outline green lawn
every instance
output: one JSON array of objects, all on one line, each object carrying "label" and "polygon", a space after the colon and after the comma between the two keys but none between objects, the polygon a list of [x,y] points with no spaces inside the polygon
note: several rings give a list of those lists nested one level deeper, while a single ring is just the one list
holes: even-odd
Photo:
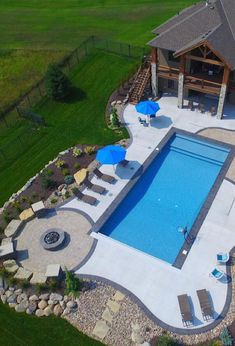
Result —
[{"label": "green lawn", "polygon": [[92,35],[96,35],[126,42],[138,45],[143,45],[152,37],[151,30],[158,25],[175,14],[181,9],[192,4],[196,0],[103,0],[29,0],[0,0],[0,18],[1,48],[45,48],[68,48],[75,47],[88,36]]},{"label": "green lawn", "polygon": [[[18,97],[20,93],[26,91],[38,78],[42,76],[48,63],[57,59],[61,54],[76,47],[90,35],[94,35],[110,39],[122,41],[135,45],[144,46],[154,35],[150,32],[155,27],[176,13],[181,9],[193,3],[193,0],[99,0],[11,0],[0,0],[0,96],[0,109],[5,107]],[[31,49],[30,51],[8,52],[13,48]],[[7,55],[4,50],[8,51]]]},{"label": "green lawn", "polygon": [[[34,140],[34,145],[29,145],[28,150],[23,153],[20,152],[21,148],[18,142],[5,148],[7,156],[11,156],[12,152],[19,153],[18,158],[7,165],[1,160],[0,178],[0,204],[3,204],[10,194],[18,190],[26,181],[43,167],[46,163],[58,154],[58,152],[78,143],[89,144],[98,144],[103,145],[117,141],[127,135],[125,131],[114,132],[106,127],[105,116],[104,118],[105,109],[108,99],[112,92],[137,64],[136,60],[129,59],[115,55],[102,52],[96,52],[79,64],[73,72],[73,85],[77,88],[71,98],[65,103],[58,103],[48,100],[39,106],[34,110],[45,118],[47,125],[45,129],[34,131],[31,134]],[[21,120],[14,128],[6,129],[2,137],[2,141],[15,138],[20,135],[29,124]]]},{"label": "green lawn", "polygon": [[0,344],[3,346],[56,346],[102,346],[103,344],[88,337],[78,331],[67,322],[61,318],[49,317],[39,318],[16,312],[7,306],[0,303]]}]

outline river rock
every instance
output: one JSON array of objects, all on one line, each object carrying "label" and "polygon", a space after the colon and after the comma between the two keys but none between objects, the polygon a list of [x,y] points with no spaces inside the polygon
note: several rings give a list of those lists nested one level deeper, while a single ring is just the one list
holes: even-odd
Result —
[{"label": "river rock", "polygon": [[51,307],[49,306],[47,306],[44,310],[45,317],[46,316],[48,316],[52,314],[53,312]]},{"label": "river rock", "polygon": [[56,301],[52,300],[49,299],[48,301],[48,305],[55,305],[59,302],[55,300]]},{"label": "river rock", "polygon": [[40,300],[48,300],[50,295],[49,293],[43,293],[45,294],[41,294],[39,297]]},{"label": "river rock", "polygon": [[69,298],[66,294],[64,297],[64,301],[66,304],[69,300]]},{"label": "river rock", "polygon": [[61,301],[63,299],[62,295],[61,295],[57,293],[51,293],[50,296],[50,300],[55,301]]},{"label": "river rock", "polygon": [[60,316],[63,312],[63,310],[60,305],[61,304],[56,304],[58,305],[55,305],[53,312],[56,316]]},{"label": "river rock", "polygon": [[38,308],[43,310],[44,309],[46,308],[48,304],[47,303],[45,300],[41,300],[38,304]]},{"label": "river rock", "polygon": [[26,301],[22,301],[19,305],[18,303],[15,307],[15,311],[18,312],[25,312],[28,307],[29,304],[28,301],[24,300]]},{"label": "river rock", "polygon": [[29,301],[38,301],[39,299],[37,295],[33,295],[29,297]]},{"label": "river rock", "polygon": [[70,309],[78,308],[77,307],[77,303],[74,301],[70,301],[67,303],[67,307]]},{"label": "river rock", "polygon": [[66,316],[67,315],[71,312],[69,308],[67,307],[66,307],[63,312],[62,315],[62,316]]},{"label": "river rock", "polygon": [[44,316],[44,310],[40,309],[37,309],[35,313],[35,314],[37,317],[41,317]]},{"label": "river rock", "polygon": [[12,292],[16,291],[15,290],[15,288],[13,287],[9,287],[8,290]]},{"label": "river rock", "polygon": [[16,308],[14,307],[18,304],[16,303],[10,303],[8,304],[10,308]]},{"label": "river rock", "polygon": [[28,297],[26,293],[23,293],[17,296],[17,302],[18,304],[22,302],[23,301],[28,299]]},{"label": "river rock", "polygon": [[7,298],[5,294],[2,294],[1,296],[1,300],[4,305],[7,301]]},{"label": "river rock", "polygon": [[[36,311],[37,307],[37,303],[35,301],[31,301],[31,303],[30,301],[28,307],[26,311],[28,314],[32,314]],[[27,311],[28,309],[28,313]]]},{"label": "river rock", "polygon": [[8,290],[5,292],[6,297],[8,298],[14,293]]},{"label": "river rock", "polygon": [[8,297],[7,300],[8,303],[16,303],[16,299],[17,297],[14,293]]},{"label": "river rock", "polygon": [[15,291],[16,296],[17,295],[22,294],[22,289],[18,289],[16,290]]}]

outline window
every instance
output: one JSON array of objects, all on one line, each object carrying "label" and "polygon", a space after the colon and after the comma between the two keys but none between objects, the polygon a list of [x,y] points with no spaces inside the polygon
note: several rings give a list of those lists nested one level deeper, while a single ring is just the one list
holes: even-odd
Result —
[{"label": "window", "polygon": [[168,80],[168,89],[174,89],[174,81],[172,80]]},{"label": "window", "polygon": [[173,54],[175,53],[172,51],[168,51],[168,61],[177,62],[181,61],[180,60],[178,56],[176,59],[176,56],[175,58]]}]

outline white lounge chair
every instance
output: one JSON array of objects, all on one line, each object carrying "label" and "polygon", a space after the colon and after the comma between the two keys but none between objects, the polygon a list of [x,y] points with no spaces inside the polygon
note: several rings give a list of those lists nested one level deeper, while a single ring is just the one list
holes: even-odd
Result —
[{"label": "white lounge chair", "polygon": [[229,253],[218,253],[217,256],[217,262],[223,264],[227,263],[229,259]]}]

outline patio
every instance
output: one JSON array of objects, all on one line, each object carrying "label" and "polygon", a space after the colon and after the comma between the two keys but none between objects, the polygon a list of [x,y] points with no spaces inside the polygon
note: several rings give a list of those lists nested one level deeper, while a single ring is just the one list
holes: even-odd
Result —
[{"label": "patio", "polygon": [[[208,275],[216,265],[216,253],[223,251],[228,252],[235,243],[235,236],[233,230],[233,226],[235,219],[235,185],[224,179],[215,198],[204,222],[181,270],[179,270],[160,260],[152,257],[113,240],[98,233],[92,233],[92,236],[98,240],[96,248],[89,260],[78,270],[77,274],[104,278],[118,285],[132,293],[155,317],[156,321],[164,326],[170,326],[171,330],[184,332],[177,299],[177,295],[186,293],[191,297],[194,309],[195,321],[192,331],[209,325],[212,321],[204,322],[195,290],[206,288],[210,293],[214,305],[215,317],[223,311],[227,296],[228,284],[221,282],[216,282]],[[96,222],[100,219],[137,170],[154,150],[172,126],[194,133],[208,127],[214,127],[235,130],[235,109],[228,105],[225,110],[225,119],[221,121],[213,117],[186,109],[177,109],[177,99],[170,95],[164,95],[159,102],[161,108],[156,119],[151,120],[151,127],[145,127],[140,124],[134,106],[128,105],[124,112],[124,120],[127,125],[133,141],[127,151],[127,159],[131,161],[127,168],[118,167],[117,183],[113,185],[104,183],[94,177],[91,182],[107,187],[108,195],[99,196],[99,204],[94,207],[85,204],[75,198],[62,207],[78,209],[86,213]],[[113,167],[104,166],[100,169],[107,174],[115,175]],[[95,193],[88,190],[84,192],[97,198]],[[189,334],[189,329],[184,330]]]}]

